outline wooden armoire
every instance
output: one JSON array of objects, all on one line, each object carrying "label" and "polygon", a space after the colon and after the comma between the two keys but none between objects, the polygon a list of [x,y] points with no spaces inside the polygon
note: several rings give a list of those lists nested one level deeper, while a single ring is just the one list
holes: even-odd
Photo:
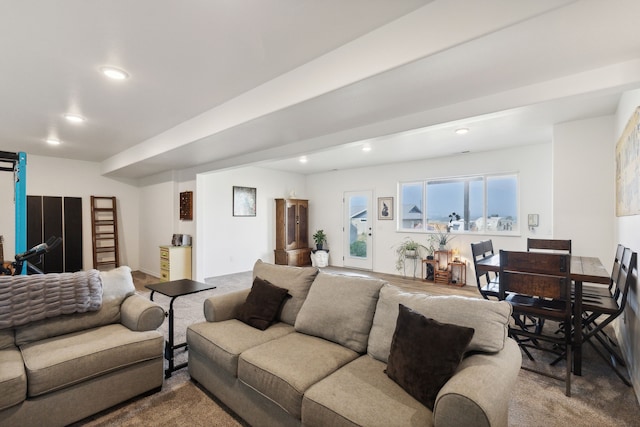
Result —
[{"label": "wooden armoire", "polygon": [[275,199],[276,209],[276,234],[275,263],[281,265],[302,266],[311,265],[310,250],[308,238],[308,200],[294,199]]}]

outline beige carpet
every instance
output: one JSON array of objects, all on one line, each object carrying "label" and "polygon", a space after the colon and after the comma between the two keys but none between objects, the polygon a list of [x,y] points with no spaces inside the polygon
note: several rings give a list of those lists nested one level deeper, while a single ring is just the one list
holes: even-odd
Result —
[{"label": "beige carpet", "polygon": [[[583,377],[573,376],[572,398],[564,396],[564,383],[522,369],[510,402],[509,421],[510,426],[556,426],[560,427],[601,426],[640,426],[640,406],[633,389],[624,385],[606,364],[588,345],[584,348]],[[243,422],[207,392],[191,381],[186,368],[177,372],[165,382],[162,390],[158,393],[130,401],[76,424],[76,426],[245,426]],[[217,293],[224,293],[250,286],[251,278],[250,273],[243,273],[210,280],[218,289],[175,299],[174,306],[176,325],[176,342],[184,341],[186,325],[203,320],[202,303],[205,298]],[[144,284],[158,281],[152,277],[137,272],[134,277],[138,291],[148,297]],[[157,294],[154,299],[168,310],[169,299]],[[186,361],[186,351],[181,351],[177,358],[177,362]],[[563,361],[555,368],[561,373],[564,368]],[[536,362],[547,368],[547,362]],[[167,322],[162,327],[166,335]],[[531,363],[524,359],[524,363]]]}]

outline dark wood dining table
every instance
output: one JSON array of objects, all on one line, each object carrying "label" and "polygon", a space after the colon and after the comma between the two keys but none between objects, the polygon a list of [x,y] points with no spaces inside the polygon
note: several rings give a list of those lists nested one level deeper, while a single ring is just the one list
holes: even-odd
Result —
[{"label": "dark wood dining table", "polygon": [[[609,285],[610,280],[610,276],[605,267],[597,257],[590,257],[571,255],[571,261],[570,274],[575,286],[575,297],[573,313],[574,326],[575,334],[574,332],[573,351],[574,356],[573,363],[573,373],[576,375],[581,375],[582,359],[582,344],[583,340],[582,331],[582,302],[583,282]],[[478,261],[477,266],[478,270],[483,271],[500,272],[500,258],[499,253]]]}]

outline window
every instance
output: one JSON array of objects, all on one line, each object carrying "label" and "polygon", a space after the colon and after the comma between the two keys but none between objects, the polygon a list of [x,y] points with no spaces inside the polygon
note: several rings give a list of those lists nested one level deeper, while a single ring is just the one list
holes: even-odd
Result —
[{"label": "window", "polygon": [[451,232],[510,233],[519,231],[518,214],[518,176],[513,174],[436,179],[416,182],[400,183],[399,188],[400,211],[398,224],[399,230],[432,231],[449,227]]}]

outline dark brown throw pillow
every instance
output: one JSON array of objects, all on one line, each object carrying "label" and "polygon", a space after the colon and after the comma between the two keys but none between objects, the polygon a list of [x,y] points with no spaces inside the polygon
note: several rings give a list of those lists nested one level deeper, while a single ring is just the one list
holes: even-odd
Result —
[{"label": "dark brown throw pillow", "polygon": [[267,329],[274,321],[280,309],[280,307],[288,294],[286,289],[278,287],[263,279],[256,277],[253,283],[252,288],[244,304],[240,308],[236,318],[251,326],[261,330]]},{"label": "dark brown throw pillow", "polygon": [[460,363],[465,351],[473,336],[474,329],[440,322],[426,317],[400,304],[396,327],[393,337],[386,372],[389,377],[397,383],[414,398],[432,410],[434,406],[436,397],[439,391],[452,376]]}]

